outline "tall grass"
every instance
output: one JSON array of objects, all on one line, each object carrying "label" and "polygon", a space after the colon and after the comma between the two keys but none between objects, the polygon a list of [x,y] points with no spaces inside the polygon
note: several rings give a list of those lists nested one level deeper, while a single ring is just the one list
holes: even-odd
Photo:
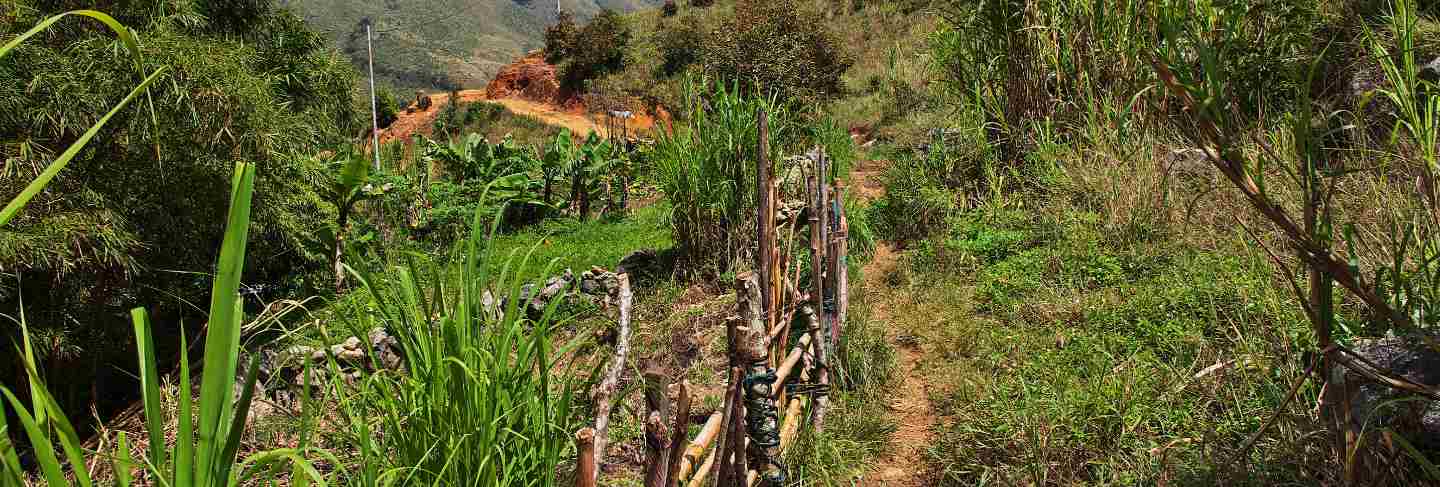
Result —
[{"label": "tall grass", "polygon": [[731,270],[735,263],[742,261],[754,230],[756,151],[759,141],[757,118],[761,109],[769,114],[771,164],[780,160],[783,150],[793,148],[800,129],[791,111],[774,96],[756,97],[743,95],[739,85],[687,80],[685,106],[691,118],[671,133],[662,132],[651,154],[661,189],[673,204],[672,222],[677,242],[690,258],[698,264],[710,266],[721,272]]},{"label": "tall grass", "polygon": [[[556,330],[565,323],[556,312],[560,300],[549,303],[541,317],[528,317],[529,300],[521,298],[521,286],[533,277],[520,274],[535,246],[522,256],[517,248],[508,255],[497,255],[491,242],[500,219],[493,219],[488,240],[478,211],[469,238],[458,244],[451,264],[424,268],[412,258],[381,272],[351,271],[370,300],[366,313],[346,319],[347,331],[363,337],[373,328],[382,327],[398,340],[405,361],[403,373],[377,372],[366,376],[351,390],[333,360],[330,364],[332,381],[327,387],[340,399],[338,410],[345,441],[359,450],[359,460],[346,479],[355,485],[556,486],[557,466],[571,448],[571,409],[581,385],[573,374],[558,369],[557,358],[565,355],[575,343],[555,349]],[[497,275],[491,275],[491,259],[505,259]]]}]

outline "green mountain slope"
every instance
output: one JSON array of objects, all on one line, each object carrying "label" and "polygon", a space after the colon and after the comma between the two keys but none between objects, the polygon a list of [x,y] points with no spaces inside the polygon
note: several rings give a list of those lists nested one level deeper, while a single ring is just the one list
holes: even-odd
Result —
[{"label": "green mountain slope", "polygon": [[[473,88],[483,86],[502,66],[511,62],[525,52],[543,46],[543,29],[555,19],[556,0],[281,0],[283,4],[300,14],[313,28],[329,35],[343,53],[363,70],[366,56],[364,18],[374,19],[375,71],[380,82],[406,88]],[[560,7],[585,21],[604,8],[627,11],[658,6],[662,0],[559,0]]]}]

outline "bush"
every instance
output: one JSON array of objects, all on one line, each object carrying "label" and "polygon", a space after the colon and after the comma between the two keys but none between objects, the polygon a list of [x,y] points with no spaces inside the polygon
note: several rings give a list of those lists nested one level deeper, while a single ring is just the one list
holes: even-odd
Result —
[{"label": "bush", "polygon": [[393,91],[388,88],[380,88],[377,92],[377,120],[379,128],[383,129],[387,128],[397,120],[400,107],[397,99]]},{"label": "bush", "polygon": [[661,71],[668,76],[673,76],[700,59],[705,40],[705,33],[698,17],[694,15],[687,15],[674,24],[661,30],[658,34],[657,42],[662,58]]},{"label": "bush", "polygon": [[544,36],[546,61],[552,64],[557,64],[570,56],[574,46],[580,30],[574,20],[573,15],[562,10],[558,15],[556,23],[546,29]]},{"label": "bush", "polygon": [[741,0],[736,4],[734,14],[725,21],[707,41],[704,47],[705,68],[708,73],[722,80],[741,82],[746,89],[753,87],[763,91],[777,93],[782,99],[812,102],[840,93],[842,89],[842,75],[854,62],[843,50],[840,41],[827,27],[821,13],[801,9],[795,0]]},{"label": "bush", "polygon": [[585,82],[603,75],[620,71],[625,65],[625,51],[631,39],[631,33],[625,19],[618,13],[612,10],[606,9],[589,22],[576,36],[568,52],[569,61],[563,69],[562,83],[574,90],[581,88]]},{"label": "bush", "polygon": [[678,12],[678,7],[675,0],[666,0],[661,9],[662,16],[667,17],[675,16]]}]

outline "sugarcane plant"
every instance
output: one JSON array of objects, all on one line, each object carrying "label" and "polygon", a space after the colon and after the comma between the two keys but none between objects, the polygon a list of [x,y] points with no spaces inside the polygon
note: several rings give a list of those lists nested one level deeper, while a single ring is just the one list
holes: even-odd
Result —
[{"label": "sugarcane plant", "polygon": [[[1310,322],[1316,341],[1318,380],[1327,384],[1321,415],[1333,433],[1335,451],[1348,482],[1356,476],[1355,460],[1360,441],[1351,428],[1351,416],[1343,385],[1333,383],[1331,371],[1339,367],[1404,391],[1435,398],[1436,392],[1363,365],[1336,334],[1352,329],[1338,311],[1333,288],[1338,285],[1368,310],[1370,325],[1402,334],[1433,329],[1439,318],[1435,288],[1440,280],[1440,222],[1433,188],[1440,170],[1436,163],[1437,123],[1440,105],[1434,85],[1418,79],[1414,61],[1414,8],[1408,0],[1396,1],[1390,25],[1400,40],[1399,60],[1367,29],[1367,41],[1376,60],[1384,67],[1389,86],[1376,91],[1398,107],[1390,144],[1397,155],[1409,146],[1421,161],[1416,210],[1396,218],[1400,223],[1381,233],[1379,245],[1361,238],[1356,223],[1337,216],[1330,202],[1341,178],[1378,169],[1374,167],[1347,167],[1338,161],[1341,151],[1326,142],[1348,127],[1336,121],[1344,112],[1322,112],[1308,95],[1316,68],[1295,73],[1295,103],[1282,135],[1270,140],[1254,134],[1238,112],[1232,63],[1218,47],[1245,22],[1244,10],[1209,6],[1210,14],[1197,17],[1183,11],[1168,9],[1162,16],[1165,41],[1157,51],[1154,68],[1164,88],[1182,103],[1191,121],[1189,140],[1277,231],[1276,235],[1293,253],[1309,278],[1306,287],[1292,279],[1296,274],[1277,253],[1265,248],[1289,283]],[[1239,459],[1265,430],[1262,426],[1236,454]],[[1283,192],[1279,189],[1288,182],[1300,191]],[[1278,173],[1285,177],[1279,183],[1266,178]],[[1255,241],[1264,247],[1264,240],[1252,231]]]}]

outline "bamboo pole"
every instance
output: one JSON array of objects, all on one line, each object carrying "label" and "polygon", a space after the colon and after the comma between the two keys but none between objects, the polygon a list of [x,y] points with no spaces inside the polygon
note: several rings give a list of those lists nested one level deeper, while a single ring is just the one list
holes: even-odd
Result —
[{"label": "bamboo pole", "polygon": [[704,487],[704,482],[707,478],[708,474],[715,462],[719,448],[710,449],[710,453],[691,479],[686,487]]},{"label": "bamboo pole", "polygon": [[690,387],[688,381],[683,380],[678,384],[677,403],[675,410],[675,417],[670,444],[671,450],[668,457],[667,480],[667,485],[678,485],[680,481],[680,469],[684,452],[688,449],[688,428],[691,411],[691,397],[689,391]]},{"label": "bamboo pole", "polygon": [[595,430],[587,426],[576,433],[577,456],[576,487],[596,487],[597,475],[595,447]]},{"label": "bamboo pole", "polygon": [[[595,396],[597,415],[595,426],[594,453],[594,462],[597,466],[602,463],[605,452],[613,395],[616,391],[630,345],[630,317],[633,300],[628,274],[620,274],[618,278],[619,286],[619,335],[615,357]],[[591,471],[591,481],[593,486],[599,470]]]},{"label": "bamboo pole", "polygon": [[[697,476],[703,476],[713,462],[714,452],[720,448],[708,448],[719,435],[725,411],[717,411],[711,415],[694,440],[689,443],[681,460],[679,472],[675,479],[683,479],[690,476],[692,472]],[[711,457],[712,461],[708,461],[697,470],[696,463],[707,450],[712,452]]]}]

